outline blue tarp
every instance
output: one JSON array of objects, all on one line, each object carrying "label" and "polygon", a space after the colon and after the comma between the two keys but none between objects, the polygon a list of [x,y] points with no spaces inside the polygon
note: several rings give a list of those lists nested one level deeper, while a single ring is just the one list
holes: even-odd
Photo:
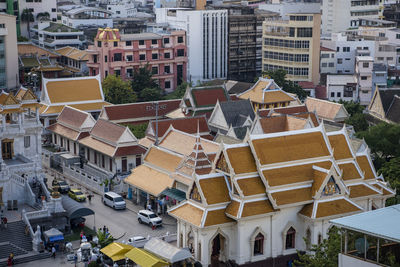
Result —
[{"label": "blue tarp", "polygon": [[59,236],[54,236],[49,238],[49,241],[52,242],[64,240],[64,239],[63,235],[57,235]]}]

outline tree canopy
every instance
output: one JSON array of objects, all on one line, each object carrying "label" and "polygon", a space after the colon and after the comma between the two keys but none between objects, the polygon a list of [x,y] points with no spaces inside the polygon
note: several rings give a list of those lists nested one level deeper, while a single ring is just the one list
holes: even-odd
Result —
[{"label": "tree canopy", "polygon": [[306,98],[307,96],[307,92],[300,86],[296,84],[292,81],[287,80],[286,77],[286,71],[282,69],[278,69],[273,71],[271,70],[262,73],[265,75],[274,80],[277,84],[279,86],[286,92],[295,94],[302,100]]},{"label": "tree canopy", "polygon": [[[328,238],[322,240],[320,244],[312,244],[310,249],[312,253],[308,254],[298,253],[299,259],[295,261],[295,266],[314,267],[318,267],[322,266],[327,267],[334,267],[338,266],[338,255],[341,251],[341,237],[339,231],[336,227],[332,227],[328,233]],[[305,240],[306,244],[310,240]]]},{"label": "tree canopy", "polygon": [[129,82],[123,81],[121,78],[114,75],[108,75],[103,81],[102,85],[104,94],[105,96],[105,100],[113,104],[119,104],[136,102],[137,98],[136,94],[135,93],[132,89]]},{"label": "tree canopy", "polygon": [[131,131],[135,136],[137,139],[141,139],[141,138],[145,137],[145,132],[148,126],[148,123],[144,123],[142,124],[132,125],[128,125],[128,126]]},{"label": "tree canopy", "polygon": [[369,125],[366,119],[366,117],[363,111],[365,107],[353,101],[346,101],[340,100],[339,103],[343,104],[345,108],[349,114],[350,115],[348,119],[346,119],[345,123],[353,126],[356,133],[357,132],[364,131],[368,129]]},{"label": "tree canopy", "polygon": [[165,99],[178,99],[183,98],[184,95],[188,86],[192,86],[189,83],[185,82],[184,82],[178,86],[177,87],[173,92],[167,95],[166,95]]},{"label": "tree canopy", "polygon": [[381,168],[379,169],[378,174],[382,174],[386,181],[388,181],[391,187],[391,188],[396,189],[397,194],[395,198],[391,198],[387,200],[387,205],[399,204],[400,202],[400,158],[392,158],[389,162],[385,162]]},{"label": "tree canopy", "polygon": [[138,102],[151,101],[160,100],[162,97],[162,91],[156,81],[152,78],[152,74],[149,65],[145,66],[135,70],[131,84],[133,90],[138,96]]}]

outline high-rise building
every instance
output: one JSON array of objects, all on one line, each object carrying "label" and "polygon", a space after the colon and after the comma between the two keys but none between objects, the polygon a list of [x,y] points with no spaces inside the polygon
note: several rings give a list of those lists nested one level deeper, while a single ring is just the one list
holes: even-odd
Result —
[{"label": "high-rise building", "polygon": [[322,35],[331,35],[332,33],[344,31],[350,28],[359,26],[359,19],[362,18],[378,19],[380,15],[380,7],[379,0],[328,0],[322,2],[321,8],[322,14]]},{"label": "high-rise building", "polygon": [[293,13],[288,15],[290,20],[267,20],[263,22],[263,39],[262,70],[264,71],[280,69],[284,69],[287,73],[287,78],[296,82],[303,81],[313,82],[315,85],[319,83],[320,40],[320,33],[321,15],[317,13]]},{"label": "high-rise building", "polygon": [[16,88],[19,83],[18,70],[18,60],[17,39],[16,16],[5,14],[0,14],[0,89],[11,89]]},{"label": "high-rise building", "polygon": [[278,13],[257,9],[248,6],[229,4],[207,6],[208,9],[228,9],[228,68],[227,79],[232,80],[249,82],[253,82],[255,78],[261,74],[262,66],[262,23],[266,18],[279,16]]},{"label": "high-rise building", "polygon": [[188,79],[193,82],[215,79],[226,79],[227,75],[228,37],[227,25],[228,21],[228,15],[227,10],[193,10],[174,8],[156,8],[156,23],[168,23],[171,28],[181,29],[187,31],[188,59],[187,69]]}]

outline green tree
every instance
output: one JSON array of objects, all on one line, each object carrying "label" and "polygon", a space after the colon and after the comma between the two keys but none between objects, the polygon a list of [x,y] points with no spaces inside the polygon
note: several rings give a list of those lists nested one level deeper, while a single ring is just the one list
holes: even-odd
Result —
[{"label": "green tree", "polygon": [[27,23],[27,29],[29,40],[30,38],[30,22],[34,22],[34,16],[31,10],[27,8],[23,9],[23,10],[21,14],[21,21],[22,21]]},{"label": "green tree", "polygon": [[355,114],[351,116],[347,119],[346,118],[345,123],[353,126],[356,133],[357,132],[364,131],[368,129],[369,125],[366,119],[365,114],[361,113],[355,113]]},{"label": "green tree", "polygon": [[105,96],[105,100],[111,103],[115,104],[119,104],[136,102],[137,98],[136,94],[135,93],[132,89],[129,82],[123,81],[121,78],[114,75],[108,75],[103,81],[102,85],[104,94]]},{"label": "green tree", "polygon": [[[158,90],[161,97],[161,91],[158,84],[156,82],[152,77],[153,76],[150,69],[149,65],[140,68],[134,72],[133,78],[131,82],[131,86],[134,91],[139,97],[139,101],[145,101],[147,101],[141,98],[141,92],[147,88],[147,92],[142,95],[145,97],[151,97],[152,93],[153,95],[154,93],[157,98],[157,93],[154,91]],[[148,101],[155,100],[159,100],[157,99],[149,99],[151,100],[147,100]],[[157,89],[155,90],[148,90],[150,89]]]},{"label": "green tree", "polygon": [[49,20],[50,18],[50,14],[47,12],[41,12],[36,15],[37,20]]},{"label": "green tree", "polygon": [[365,108],[364,106],[360,105],[360,104],[353,101],[346,101],[340,100],[339,103],[344,105],[345,109],[346,109],[350,116],[361,113],[363,113],[363,111]]},{"label": "green tree", "polygon": [[128,126],[131,131],[135,136],[138,139],[140,139],[144,137],[145,136],[145,132],[148,126],[148,123],[144,123],[142,124],[132,125],[128,125]]},{"label": "green tree", "polygon": [[400,157],[400,125],[394,124],[389,124],[383,122],[379,124],[371,127],[367,130],[362,132],[357,133],[357,137],[364,138],[370,149],[372,153],[375,160],[375,166],[377,170],[382,166],[378,164],[381,159],[383,162],[387,162],[395,157]]},{"label": "green tree", "polygon": [[149,101],[154,101],[162,99],[161,89],[157,87],[146,87],[140,92],[139,97],[140,101],[144,102]]},{"label": "green tree", "polygon": [[[315,244],[311,245],[311,254],[306,254],[298,252],[299,260],[294,261],[296,266],[314,267],[318,267],[322,266],[327,267],[334,267],[338,266],[338,255],[341,251],[341,237],[339,231],[336,227],[332,227],[328,234],[328,238],[323,240],[320,244],[316,245]],[[310,240],[305,240],[306,244]]]},{"label": "green tree", "polygon": [[177,87],[173,92],[167,95],[166,95],[165,99],[178,99],[183,98],[184,95],[188,86],[192,86],[189,83],[185,82],[184,82],[178,86]]},{"label": "green tree", "polygon": [[278,86],[279,86],[286,92],[295,94],[302,100],[306,98],[307,96],[307,92],[303,90],[303,88],[293,82],[286,79],[286,71],[282,69],[278,69],[273,71],[271,70],[262,73],[265,75],[270,78],[274,80]]},{"label": "green tree", "polygon": [[382,174],[384,176],[385,180],[389,182],[391,188],[396,189],[396,196],[393,198],[388,199],[386,204],[389,205],[399,204],[400,202],[400,158],[396,157],[398,158],[392,158],[389,162],[385,162],[382,167],[378,170],[378,174]]},{"label": "green tree", "polygon": [[99,229],[97,232],[98,243],[100,246],[100,248],[104,248],[105,247],[113,242],[114,242],[114,238],[109,232],[108,234],[103,231],[101,230],[103,229]]}]

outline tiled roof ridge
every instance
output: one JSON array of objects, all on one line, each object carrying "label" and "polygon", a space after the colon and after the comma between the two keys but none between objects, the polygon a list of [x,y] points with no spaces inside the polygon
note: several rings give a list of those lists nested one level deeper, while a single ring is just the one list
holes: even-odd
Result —
[{"label": "tiled roof ridge", "polygon": [[308,99],[309,99],[313,101],[315,101],[327,103],[336,105],[340,106],[344,105],[339,103],[328,101],[330,100],[318,99],[320,98],[307,97],[306,101]]},{"label": "tiled roof ridge", "polygon": [[105,107],[105,108],[109,108],[122,106],[137,105],[142,104],[146,104],[160,102],[167,102],[178,101],[176,100],[182,101],[179,99],[169,99],[167,100],[163,100],[151,101],[141,102],[127,103],[121,104],[117,104],[106,106]]}]

